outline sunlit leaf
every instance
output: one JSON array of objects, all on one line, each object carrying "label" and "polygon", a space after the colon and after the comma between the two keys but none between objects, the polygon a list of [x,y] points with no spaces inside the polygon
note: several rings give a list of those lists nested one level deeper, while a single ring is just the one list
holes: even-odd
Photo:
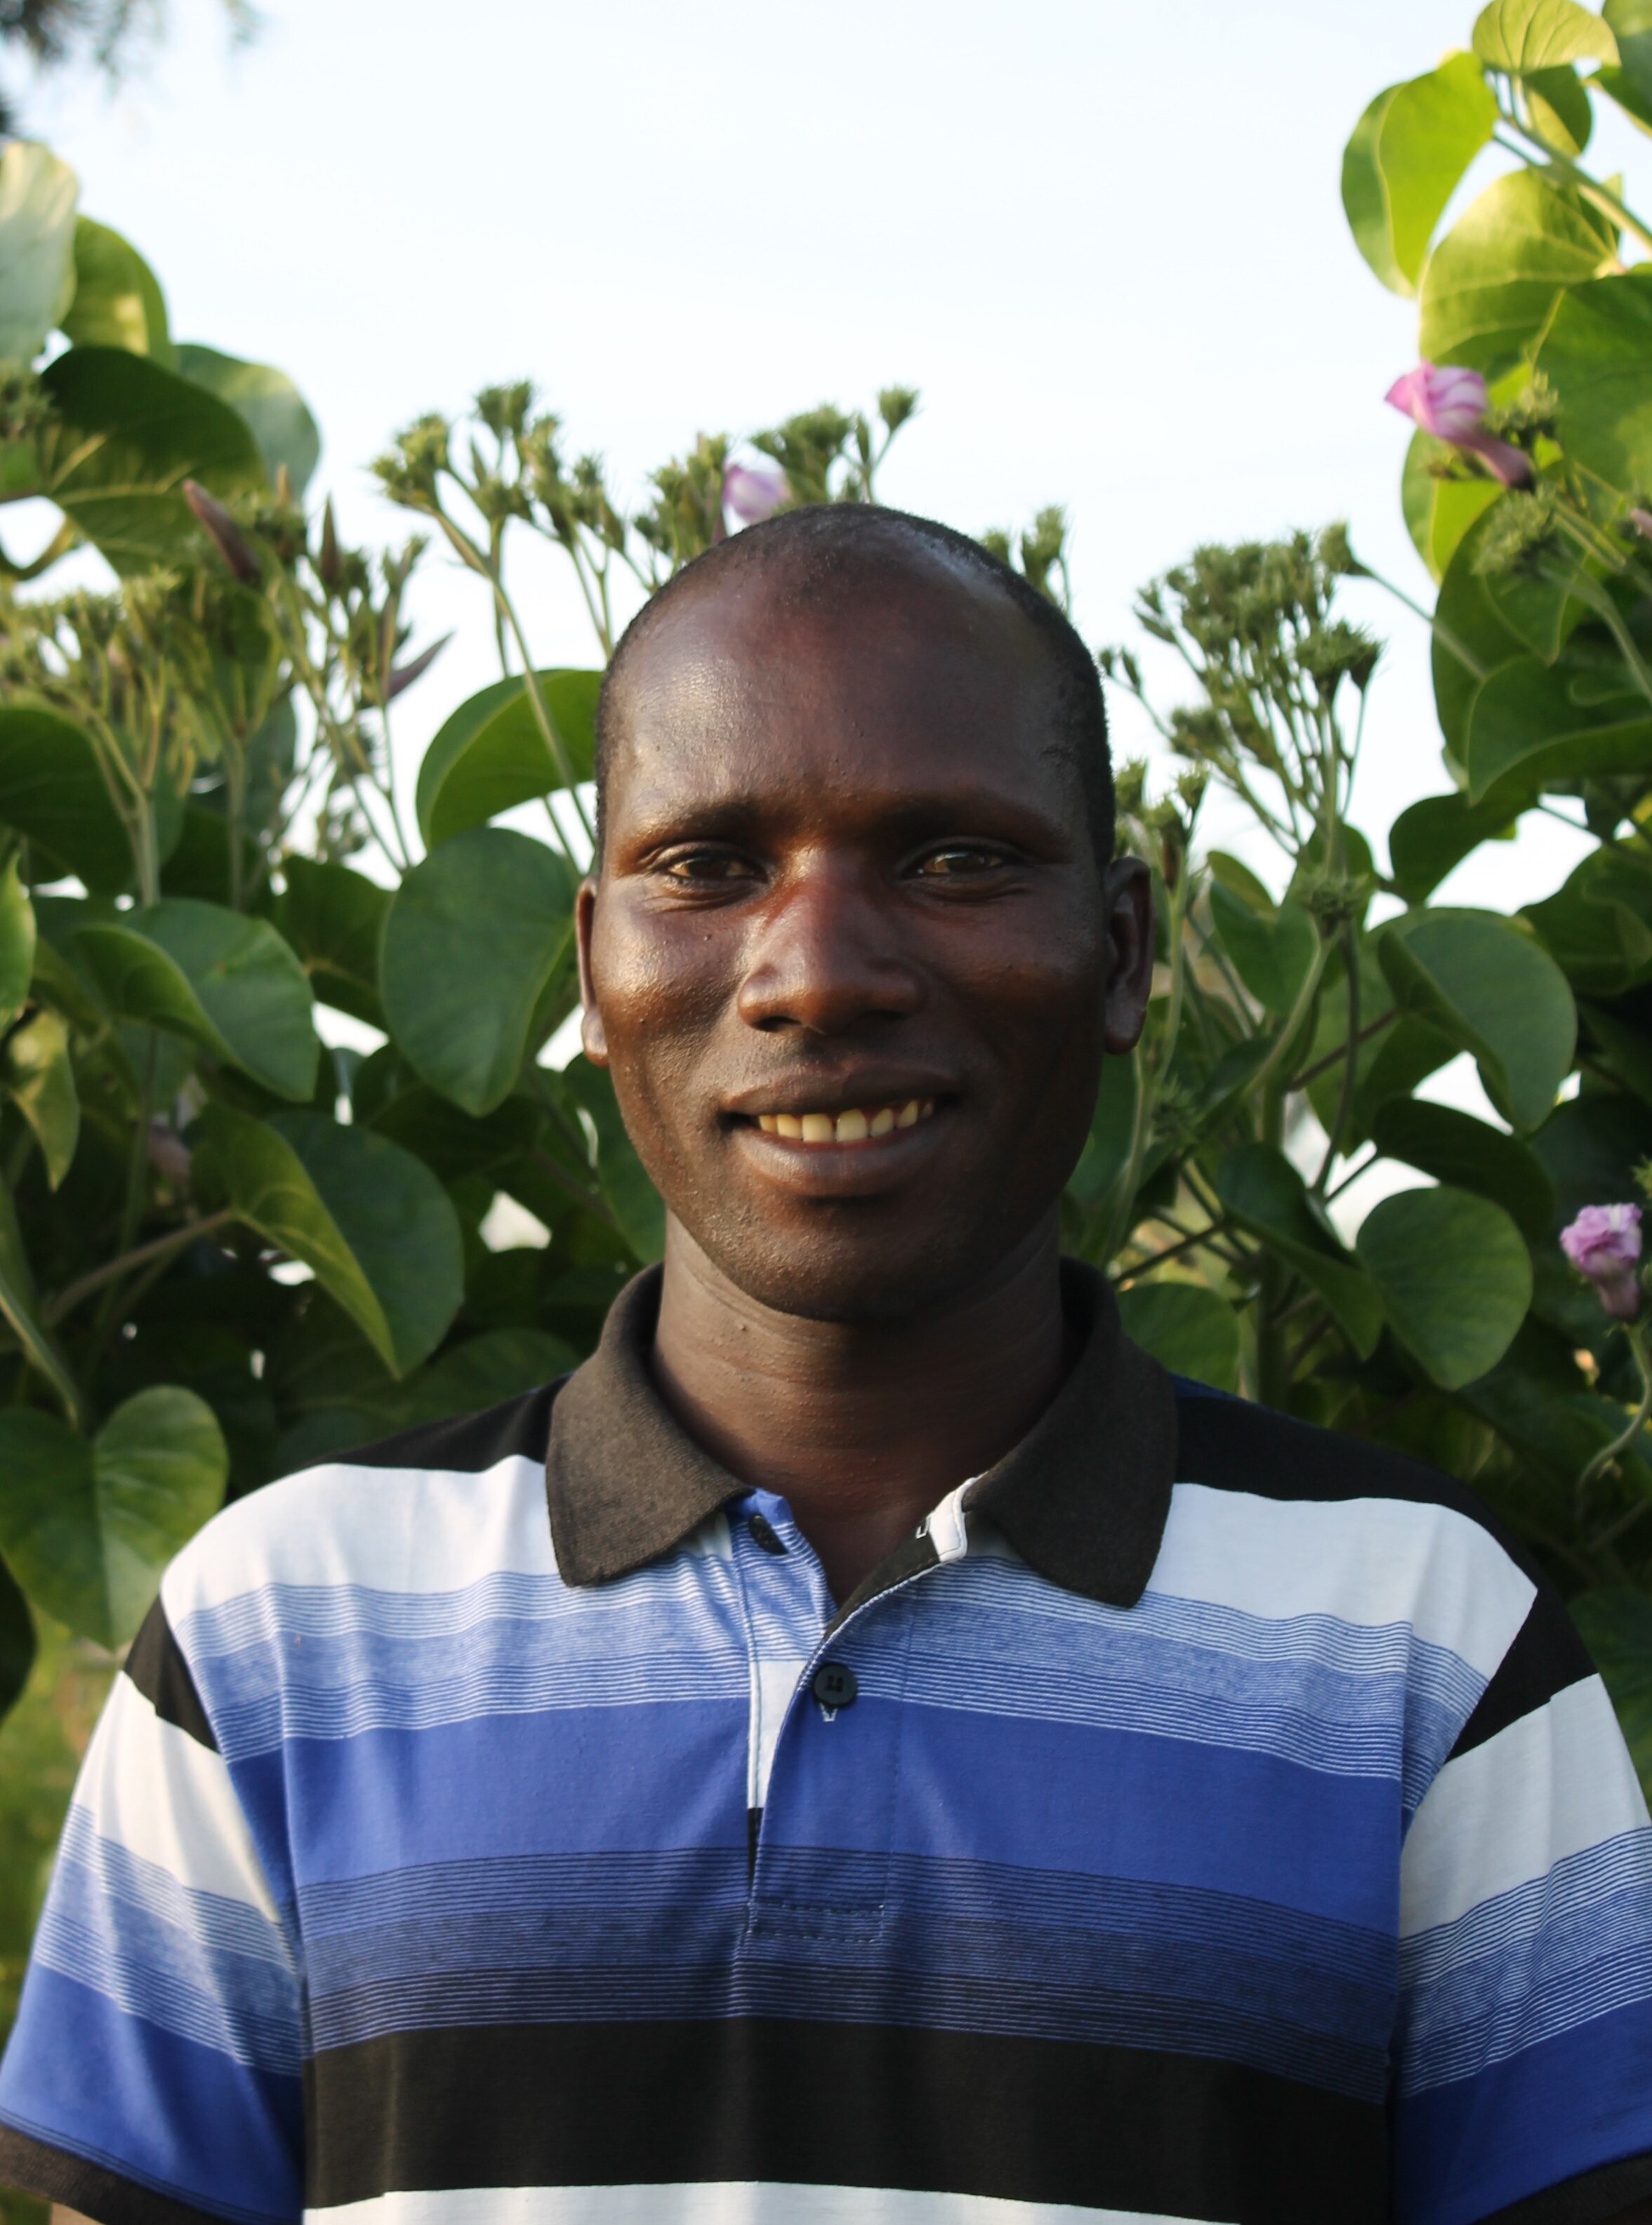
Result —
[{"label": "sunlit leaf", "polygon": [[1497,117],[1496,104],[1474,56],[1459,53],[1427,74],[1386,89],[1365,110],[1345,151],[1342,176],[1343,204],[1357,244],[1377,276],[1395,292],[1415,295],[1435,226],[1473,157],[1489,141]]},{"label": "sunlit leaf", "polygon": [[1560,302],[1537,354],[1537,368],[1551,381],[1558,398],[1557,433],[1568,460],[1622,493],[1638,494],[1652,484],[1652,382],[1646,371],[1652,347],[1652,271],[1643,267],[1573,287]]},{"label": "sunlit leaf", "polygon": [[1491,0],[1477,18],[1473,32],[1474,54],[1490,69],[1520,76],[1584,60],[1614,63],[1618,60],[1617,46],[1610,26],[1598,16],[1572,0]]},{"label": "sunlit leaf", "polygon": [[9,1034],[3,1045],[4,1086],[39,1144],[51,1190],[56,1190],[73,1162],[80,1132],[80,1108],[71,1057],[68,1027],[59,1013],[42,1008]]},{"label": "sunlit leaf", "polygon": [[74,245],[78,182],[73,171],[43,145],[14,137],[0,154],[0,361],[17,366],[30,364],[71,305],[75,286]]},{"label": "sunlit leaf", "polygon": [[1543,331],[1564,288],[1593,277],[1615,254],[1616,240],[1610,223],[1587,203],[1523,168],[1498,178],[1481,193],[1434,250],[1421,279],[1419,353],[1429,362],[1465,364],[1491,375],[1511,364]]},{"label": "sunlit leaf", "polygon": [[[451,713],[433,740],[421,765],[416,790],[417,819],[427,846],[434,846],[521,803],[555,791],[565,784],[521,679],[508,679],[484,689]],[[603,675],[598,670],[550,669],[538,674],[541,696],[577,782],[590,779],[593,773],[595,710]]]},{"label": "sunlit leaf", "polygon": [[60,320],[60,328],[73,345],[111,346],[149,357],[166,369],[176,368],[164,296],[153,271],[137,250],[115,230],[81,216],[74,230],[75,289],[70,309]]}]

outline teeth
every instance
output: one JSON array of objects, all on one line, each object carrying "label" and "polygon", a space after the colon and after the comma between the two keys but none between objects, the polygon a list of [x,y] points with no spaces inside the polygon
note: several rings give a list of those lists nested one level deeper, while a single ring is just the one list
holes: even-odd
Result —
[{"label": "teeth", "polygon": [[936,1100],[914,1098],[899,1106],[885,1105],[871,1110],[851,1108],[837,1115],[814,1112],[801,1114],[763,1112],[756,1117],[762,1132],[808,1144],[856,1143],[888,1135],[894,1130],[908,1128],[934,1115]]}]

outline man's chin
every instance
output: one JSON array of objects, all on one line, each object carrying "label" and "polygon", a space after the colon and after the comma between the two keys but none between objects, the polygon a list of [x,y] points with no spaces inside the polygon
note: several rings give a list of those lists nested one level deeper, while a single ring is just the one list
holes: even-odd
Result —
[{"label": "man's chin", "polygon": [[845,1241],[822,1234],[820,1241],[777,1239],[754,1244],[749,1226],[725,1244],[715,1231],[694,1232],[694,1239],[714,1267],[747,1299],[771,1311],[805,1320],[851,1326],[900,1323],[953,1303],[992,1271],[1000,1247],[978,1241],[965,1253],[952,1243],[915,1246],[908,1254],[887,1241]]}]

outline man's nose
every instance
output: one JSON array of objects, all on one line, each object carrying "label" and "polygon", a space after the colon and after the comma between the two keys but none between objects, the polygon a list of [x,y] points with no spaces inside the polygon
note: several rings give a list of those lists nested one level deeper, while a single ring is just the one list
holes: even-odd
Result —
[{"label": "man's nose", "polygon": [[770,899],[747,948],[747,968],[736,1001],[740,1016],[749,1024],[768,1031],[795,1027],[823,1037],[839,1036],[870,1017],[896,1017],[915,1011],[924,999],[921,971],[902,948],[889,905],[852,870],[824,865],[790,878]]}]

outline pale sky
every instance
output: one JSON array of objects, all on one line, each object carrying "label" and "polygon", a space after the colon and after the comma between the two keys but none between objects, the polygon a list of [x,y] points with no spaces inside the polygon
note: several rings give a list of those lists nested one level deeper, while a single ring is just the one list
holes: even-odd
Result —
[{"label": "pale sky", "polygon": [[[79,170],[85,210],[129,233],[168,289],[174,334],[283,366],[304,388],[326,440],[320,475],[352,536],[393,539],[406,523],[378,499],[364,468],[392,430],[427,408],[457,409],[479,384],[529,374],[566,420],[570,446],[602,450],[626,490],[702,429],[749,430],[821,399],[866,403],[883,383],[918,385],[924,403],[886,472],[884,498],[971,529],[1022,523],[1049,500],[1070,508],[1079,623],[1092,642],[1128,637],[1130,590],[1201,540],[1258,536],[1346,517],[1358,550],[1424,599],[1432,591],[1402,524],[1396,485],[1408,428],[1381,397],[1415,357],[1415,307],[1386,293],[1355,252],[1339,207],[1340,149],[1369,98],[1467,41],[1474,0],[1396,0],[1364,10],[1312,1],[840,0],[832,9],[752,0],[608,0],[608,4],[269,0],[263,38],[233,56],[212,0],[174,0],[172,39],[148,71],[112,97],[85,81],[39,92],[28,121]],[[1356,818],[1377,843],[1406,802],[1445,789],[1420,624],[1373,589],[1349,603],[1394,644],[1376,685]],[[397,760],[407,784],[440,718],[495,672],[487,609],[475,586],[433,555],[415,599],[423,640],[453,624],[460,637],[398,710]],[[1459,869],[1447,896],[1506,909],[1554,888],[1585,846],[1550,821]],[[571,586],[547,566],[525,593],[540,662],[594,662]],[[1605,124],[1590,160],[1647,174],[1636,134]],[[1115,707],[1120,745],[1142,746],[1130,706]]]}]

